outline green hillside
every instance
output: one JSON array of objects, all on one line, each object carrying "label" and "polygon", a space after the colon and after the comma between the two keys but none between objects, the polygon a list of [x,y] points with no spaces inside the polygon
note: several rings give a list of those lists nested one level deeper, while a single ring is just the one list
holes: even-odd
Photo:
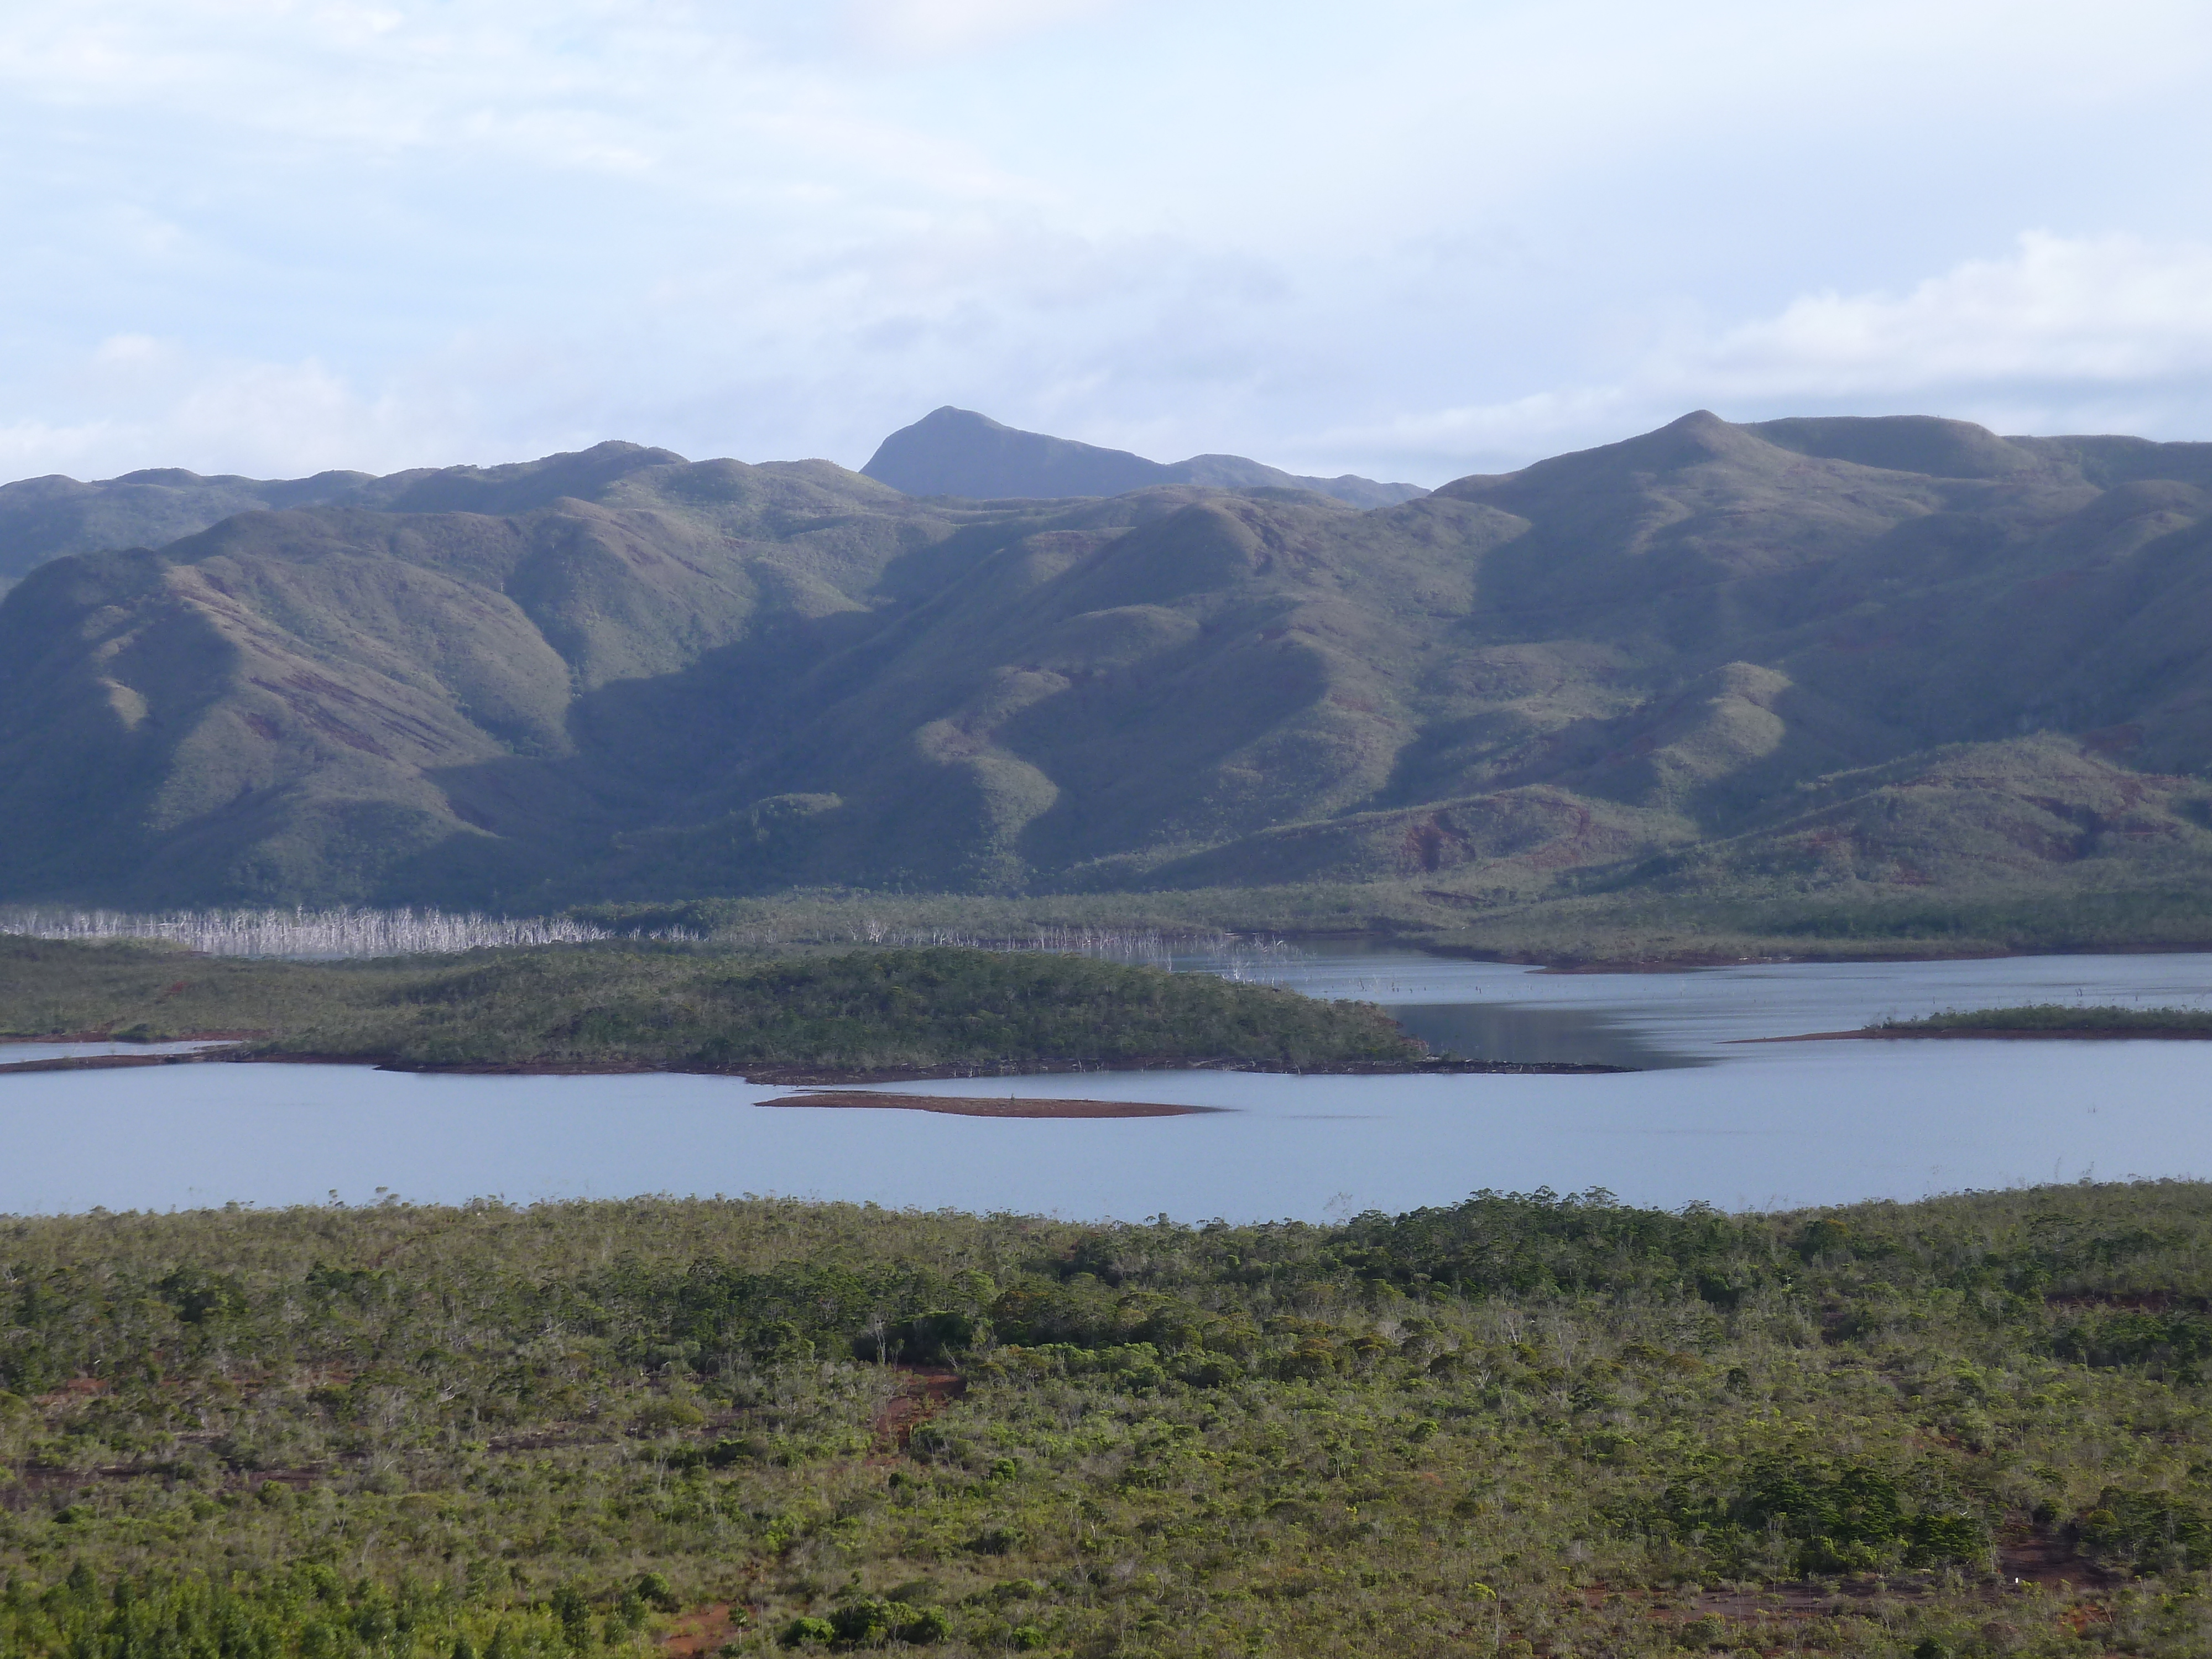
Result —
[{"label": "green hillside", "polygon": [[624,445],[491,471],[465,468],[363,482],[347,501],[236,517],[155,551],[82,553],[40,565],[0,605],[0,897],[133,904],[357,900],[528,907],[767,895],[824,885],[898,894],[1089,895],[1139,914],[1163,907],[1364,916],[1495,949],[1571,912],[1618,939],[1732,905],[1744,937],[1833,933],[1819,918],[1941,913],[1960,938],[1969,913],[2015,935],[2092,934],[2130,912],[2209,938],[2193,899],[2212,854],[2212,447],[2112,439],[2011,439],[1933,419],[1727,423],[1698,413],[1645,436],[1365,512],[1305,492],[1170,486],[1079,501],[921,501],[826,464],[695,463]]},{"label": "green hillside", "polygon": [[1098,1659],[1340,1655],[1343,1659],[1686,1659],[1693,1654],[1929,1659],[2203,1655],[2212,1638],[2211,1192],[2189,1182],[2029,1188],[1776,1215],[1637,1209],[1604,1193],[1501,1194],[1334,1225],[1100,1224],[770,1200],[344,1206],[12,1219],[0,1240],[0,1659],[671,1659],[878,1651]]}]

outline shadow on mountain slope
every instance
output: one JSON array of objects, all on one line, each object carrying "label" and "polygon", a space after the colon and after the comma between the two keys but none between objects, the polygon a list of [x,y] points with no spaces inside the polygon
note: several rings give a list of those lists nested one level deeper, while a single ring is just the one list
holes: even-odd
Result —
[{"label": "shadow on mountain slope", "polygon": [[1902,894],[2168,878],[2210,854],[2197,775],[2212,764],[2212,467],[2206,447],[2099,439],[2009,440],[1952,421],[1797,421],[1738,427],[1699,412],[1641,437],[1364,512],[1309,491],[1169,483],[1102,499],[921,500],[820,462],[748,467],[617,445],[515,468],[460,469],[329,484],[347,498],[243,514],[161,549],[50,559],[0,604],[0,896],[134,903],[421,898],[507,905],[746,893],[828,883],[915,890],[1125,892],[1310,882],[1394,884],[1474,909],[1615,893]]}]

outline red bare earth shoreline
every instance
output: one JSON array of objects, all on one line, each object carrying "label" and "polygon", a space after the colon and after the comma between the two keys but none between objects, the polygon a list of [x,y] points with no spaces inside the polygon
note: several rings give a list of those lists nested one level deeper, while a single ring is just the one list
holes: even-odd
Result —
[{"label": "red bare earth shoreline", "polygon": [[1217,1112],[1225,1109],[1181,1104],[1037,1097],[945,1097],[851,1091],[799,1094],[761,1103],[776,1108],[862,1108],[908,1109],[979,1117],[1036,1119],[1106,1119],[1164,1117]]}]

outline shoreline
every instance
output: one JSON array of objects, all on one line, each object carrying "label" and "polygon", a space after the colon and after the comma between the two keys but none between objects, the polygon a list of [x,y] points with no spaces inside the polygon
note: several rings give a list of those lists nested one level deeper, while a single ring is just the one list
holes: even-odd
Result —
[{"label": "shoreline", "polygon": [[1224,1113],[1231,1109],[1162,1103],[1122,1102],[1009,1096],[1004,1099],[985,1097],[945,1097],[853,1091],[799,1094],[757,1103],[766,1108],[907,1109],[984,1118],[1042,1120],[1147,1119]]},{"label": "shoreline", "polygon": [[52,1057],[43,1059],[13,1062],[0,1059],[0,1076],[65,1071],[125,1069],[202,1061],[212,1057],[204,1052],[155,1054],[110,1054]]},{"label": "shoreline", "polygon": [[[811,1086],[1030,1076],[1159,1071],[1207,1071],[1299,1076],[1352,1076],[1615,1073],[1635,1069],[1597,1064],[1438,1060],[1408,1061],[1349,1061],[1307,1064],[1237,1059],[1211,1060],[1152,1056],[1116,1061],[1040,1060],[1011,1063],[987,1071],[972,1066],[871,1068],[845,1068],[777,1063],[751,1067],[741,1073],[748,1082],[773,1085]],[[707,1068],[669,1067],[672,1070],[702,1070]]]},{"label": "shoreline", "polygon": [[2065,946],[1988,947],[1889,951],[1811,949],[1762,955],[1690,950],[1668,955],[1620,957],[1560,956],[1379,935],[1284,934],[1291,942],[1358,937],[1383,939],[1418,952],[1449,959],[1526,967],[1540,973],[1565,975],[1659,974],[1729,967],[2008,960],[2015,958],[2193,954],[2212,954],[2212,941],[2171,944],[2161,943]]},{"label": "shoreline", "polygon": [[[579,1076],[665,1074],[730,1077],[756,1086],[831,1088],[853,1085],[1158,1071],[1206,1071],[1298,1076],[1495,1075],[1595,1075],[1627,1073],[1637,1068],[1602,1064],[1460,1060],[1324,1062],[1309,1065],[1238,1059],[1206,1060],[1158,1056],[1114,1061],[1046,1060],[1006,1063],[987,1070],[972,1064],[879,1068],[820,1066],[784,1062],[757,1066],[702,1066],[621,1060],[426,1063],[376,1055],[252,1052],[221,1048],[185,1053],[68,1056],[10,1063],[0,1058],[0,1073],[130,1068],[180,1063],[279,1064],[359,1066],[394,1073],[466,1076]],[[4,1042],[113,1042],[112,1036],[2,1038]],[[230,1040],[187,1036],[162,1041]]]}]

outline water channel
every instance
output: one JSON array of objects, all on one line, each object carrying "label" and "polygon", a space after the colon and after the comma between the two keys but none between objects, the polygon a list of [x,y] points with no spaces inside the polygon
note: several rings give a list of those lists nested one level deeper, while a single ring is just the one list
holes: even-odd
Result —
[{"label": "water channel", "polygon": [[[1883,1016],[2037,1001],[2212,1007],[2212,956],[2172,954],[1904,963],[1765,965],[1623,975],[1559,974],[1402,954],[1327,951],[1263,964],[1181,963],[1382,1003],[1435,1048],[1505,1060],[1599,1061],[1641,1068],[1621,1074],[1328,1078],[1200,1072],[1127,1073],[898,1085],[902,1091],[1157,1101],[1228,1109],[1191,1116],[1075,1121],[982,1119],[899,1109],[785,1109],[766,1103],[791,1092],[725,1079],[661,1075],[583,1078],[424,1076],[342,1066],[195,1064],[0,1076],[0,1213],[347,1201],[507,1200],[745,1193],[1085,1218],[1312,1218],[1453,1202],[1474,1188],[1607,1188],[1636,1203],[1767,1208],[2086,1177],[2212,1176],[2212,1042],[1759,1042],[1763,1038],[1854,1029]],[[34,1058],[27,1045],[9,1045],[0,1060]]]}]

